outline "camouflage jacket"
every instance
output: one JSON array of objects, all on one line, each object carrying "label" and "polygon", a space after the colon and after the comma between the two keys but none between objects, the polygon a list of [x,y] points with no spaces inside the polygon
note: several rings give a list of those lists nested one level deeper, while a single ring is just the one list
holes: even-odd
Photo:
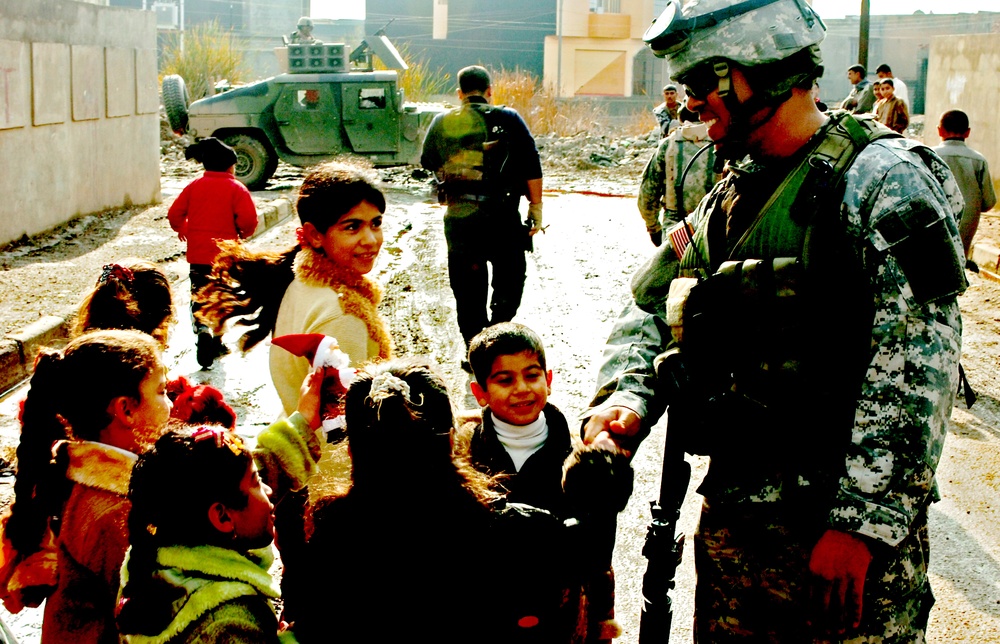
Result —
[{"label": "camouflage jacket", "polygon": [[[694,211],[701,200],[718,180],[719,176],[712,169],[715,159],[714,150],[708,150],[697,158],[685,179],[683,186],[678,185],[688,161],[703,147],[709,143],[706,125],[699,123],[686,123],[672,132],[669,137],[663,139],[645,167],[640,187],[637,206],[649,233],[657,233],[663,228],[658,215],[663,208],[666,225],[678,221],[685,215]],[[678,193],[683,195],[682,207],[678,207]]]},{"label": "camouflage jacket", "polygon": [[[800,406],[805,416],[795,421],[801,434],[835,431],[838,435],[823,463],[832,489],[811,503],[830,527],[857,532],[895,546],[906,535],[913,518],[935,498],[934,473],[942,451],[956,388],[961,336],[960,310],[953,294],[923,302],[914,295],[915,285],[905,274],[887,233],[891,224],[913,217],[942,226],[947,253],[963,257],[955,220],[962,207],[960,192],[945,164],[927,148],[907,139],[882,139],[866,146],[848,169],[836,224],[837,234],[861,265],[842,289],[863,291],[873,311],[852,329],[831,322],[831,334],[852,333],[865,339],[864,363],[847,389],[846,415],[837,416],[840,428],[825,422],[826,409]],[[620,316],[606,344],[596,395],[583,419],[609,406],[623,406],[640,414],[645,431],[665,412],[665,402],[658,395],[653,359],[675,343],[665,319],[665,286],[681,274],[681,264],[668,239],[632,280],[634,300]],[[779,477],[780,464],[742,460],[713,492],[713,502],[775,502],[796,496],[796,482]],[[742,170],[752,170],[753,163],[743,162],[705,198],[692,218],[699,222],[694,244],[709,238],[713,221],[720,225],[723,245],[727,245],[726,199],[735,200],[733,194]],[[706,272],[714,271],[726,257],[708,253]],[[765,435],[752,437],[767,450],[778,447]],[[710,471],[734,464],[713,456]],[[828,317],[838,316],[837,302],[829,302]],[[798,478],[798,492],[809,487],[811,480]],[[768,170],[743,185],[752,189]],[[729,323],[737,327],[743,321],[734,315]],[[964,273],[957,278],[964,289]],[[773,186],[782,178],[771,176]],[[813,434],[808,441],[824,438]],[[784,167],[771,172],[781,175]]]}]

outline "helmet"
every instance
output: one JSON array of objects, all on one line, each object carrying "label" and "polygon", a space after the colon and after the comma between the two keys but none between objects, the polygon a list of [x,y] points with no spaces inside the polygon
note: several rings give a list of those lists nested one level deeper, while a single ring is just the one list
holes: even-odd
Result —
[{"label": "helmet", "polygon": [[303,27],[313,28],[313,21],[308,17],[301,17],[297,23],[297,28],[305,28]]},{"label": "helmet", "polygon": [[689,70],[711,60],[725,59],[743,67],[750,67],[781,61],[808,47],[816,45],[823,40],[826,28],[821,19],[804,0],[689,0],[682,8],[679,0],[669,0],[667,7],[645,32],[643,39],[657,57],[667,58],[673,79],[681,77]]}]

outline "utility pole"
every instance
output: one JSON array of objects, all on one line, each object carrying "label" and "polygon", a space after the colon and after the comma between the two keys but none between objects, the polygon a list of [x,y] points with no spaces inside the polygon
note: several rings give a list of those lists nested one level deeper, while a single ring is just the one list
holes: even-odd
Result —
[{"label": "utility pole", "polygon": [[557,38],[558,42],[557,63],[557,78],[556,97],[560,99],[562,92],[561,78],[562,64],[563,42],[562,36],[563,28],[563,17],[562,8],[565,0],[557,0]]},{"label": "utility pole", "polygon": [[858,63],[867,69],[868,65],[869,42],[870,20],[870,0],[861,0],[860,30],[859,37],[859,42]]}]

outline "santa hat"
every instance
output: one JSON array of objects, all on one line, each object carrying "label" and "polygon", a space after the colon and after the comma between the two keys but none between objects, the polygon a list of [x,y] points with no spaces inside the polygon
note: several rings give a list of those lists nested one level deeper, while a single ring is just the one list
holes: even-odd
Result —
[{"label": "santa hat", "polygon": [[331,432],[342,433],[345,425],[343,415],[343,397],[356,375],[356,370],[348,367],[350,360],[348,355],[340,350],[335,338],[321,334],[290,334],[273,338],[271,342],[295,355],[307,358],[312,368],[323,367],[328,369],[323,388],[325,394],[333,396],[325,401],[321,413],[322,429],[327,435]]},{"label": "santa hat", "polygon": [[271,342],[295,355],[307,358],[312,368],[321,367],[331,367],[340,369],[348,366],[350,360],[346,353],[339,350],[339,345],[334,337],[316,333],[312,334],[289,334],[273,338]]}]

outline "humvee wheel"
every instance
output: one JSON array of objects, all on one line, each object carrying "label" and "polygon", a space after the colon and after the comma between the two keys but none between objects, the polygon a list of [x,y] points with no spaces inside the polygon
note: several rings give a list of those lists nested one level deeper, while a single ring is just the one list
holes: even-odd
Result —
[{"label": "humvee wheel", "polygon": [[252,135],[240,134],[230,136],[224,139],[224,142],[233,148],[237,155],[235,177],[251,190],[263,189],[277,168],[278,159],[266,144]]},{"label": "humvee wheel", "polygon": [[189,101],[185,83],[182,77],[178,75],[169,75],[164,77],[162,84],[162,98],[165,112],[171,129],[178,135],[182,135],[187,131],[188,121],[188,109]]}]

